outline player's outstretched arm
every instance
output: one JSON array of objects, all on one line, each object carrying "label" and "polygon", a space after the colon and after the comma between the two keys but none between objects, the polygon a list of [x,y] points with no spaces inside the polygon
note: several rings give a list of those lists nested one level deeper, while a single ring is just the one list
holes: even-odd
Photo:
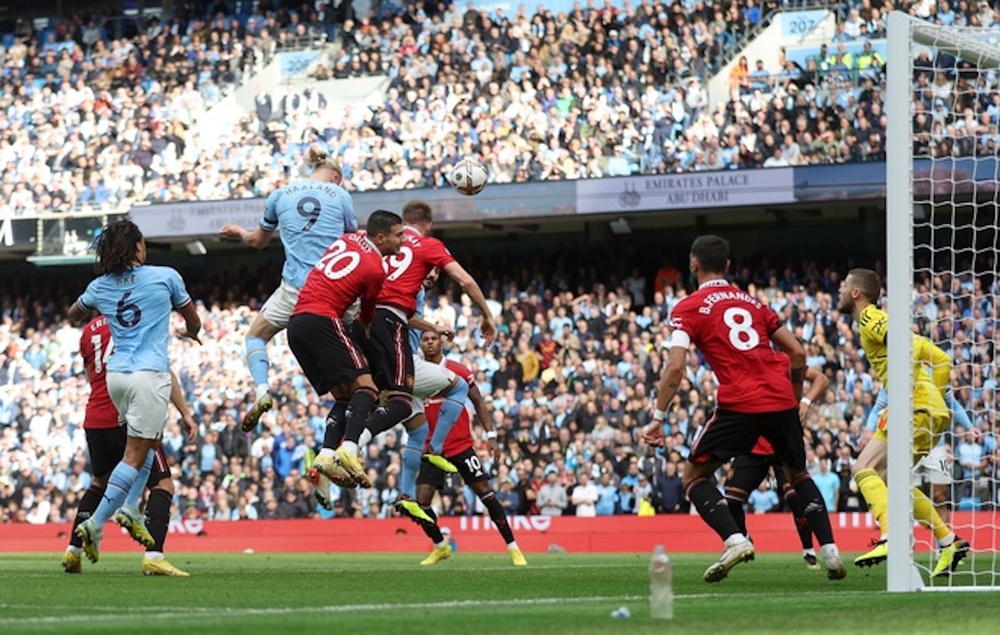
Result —
[{"label": "player's outstretched arm", "polygon": [[481,288],[472,276],[455,260],[444,266],[444,272],[458,284],[463,292],[467,294],[483,315],[482,333],[487,345],[492,344],[496,332],[496,328],[493,317]]},{"label": "player's outstretched arm", "polygon": [[933,381],[943,397],[950,384],[950,375],[952,364],[952,359],[947,353],[927,339],[921,336],[914,335],[913,339],[914,353],[914,358],[922,361],[926,364],[931,366]]},{"label": "player's outstretched arm", "polygon": [[410,317],[407,324],[409,328],[422,331],[429,331],[437,333],[449,341],[453,340],[454,333],[451,329],[445,326],[440,326],[415,315]]},{"label": "player's outstretched arm", "polygon": [[789,356],[791,363],[790,375],[796,399],[802,399],[802,386],[806,372],[805,362],[806,358],[804,350],[796,337],[782,325],[771,334],[771,341]]},{"label": "player's outstretched arm", "polygon": [[274,232],[259,226],[256,230],[250,231],[236,225],[226,224],[220,230],[220,235],[226,238],[242,240],[246,244],[257,249],[263,249],[269,242]]}]

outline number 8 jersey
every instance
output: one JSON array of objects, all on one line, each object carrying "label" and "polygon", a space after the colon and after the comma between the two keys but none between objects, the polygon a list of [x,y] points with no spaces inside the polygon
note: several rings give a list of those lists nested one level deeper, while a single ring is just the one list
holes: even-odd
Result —
[{"label": "number 8 jersey", "polygon": [[387,265],[376,245],[363,233],[351,233],[343,236],[334,242],[311,270],[300,293],[292,315],[310,314],[342,319],[346,311],[358,299],[362,300],[359,319],[363,324],[370,324],[375,313],[375,303],[386,279]]},{"label": "number 8 jersey", "polygon": [[789,376],[789,357],[771,347],[771,334],[781,326],[775,312],[753,296],[723,280],[710,280],[677,305],[669,318],[672,331],[671,347],[679,346],[687,348],[694,344],[710,366],[719,381],[717,401],[718,407],[740,413],[776,412],[792,409],[798,406]]}]

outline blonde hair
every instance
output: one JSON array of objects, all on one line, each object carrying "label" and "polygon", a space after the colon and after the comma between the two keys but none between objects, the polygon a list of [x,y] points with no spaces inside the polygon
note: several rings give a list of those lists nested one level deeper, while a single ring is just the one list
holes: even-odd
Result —
[{"label": "blonde hair", "polygon": [[318,169],[324,169],[332,171],[342,178],[343,174],[342,169],[338,162],[329,157],[327,151],[316,146],[311,146],[307,151],[304,164],[300,168],[300,174],[305,177],[309,177]]}]

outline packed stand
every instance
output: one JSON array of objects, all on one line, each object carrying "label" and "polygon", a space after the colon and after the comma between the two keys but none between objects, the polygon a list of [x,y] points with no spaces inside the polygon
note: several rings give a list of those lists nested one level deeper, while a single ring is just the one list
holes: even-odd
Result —
[{"label": "packed stand", "polygon": [[[441,186],[451,165],[464,155],[479,154],[488,165],[494,182],[596,177],[705,168],[681,147],[684,128],[698,123],[698,135],[718,137],[704,84],[732,52],[738,35],[759,22],[778,2],[723,1],[675,3],[655,2],[625,10],[581,8],[564,17],[540,6],[535,14],[523,9],[512,15],[485,15],[457,4],[405,3],[398,14],[370,15],[346,20],[337,33],[340,57],[314,70],[317,80],[388,75],[386,100],[372,109],[329,105],[316,86],[261,89],[254,111],[238,122],[219,148],[203,149],[196,169],[198,190],[176,186],[186,173],[175,172],[144,182],[141,197],[151,201],[233,198],[264,196],[293,176],[305,146],[320,141],[343,162],[349,187],[359,191]],[[665,150],[667,140],[676,150]]]},{"label": "packed stand", "polygon": [[[197,117],[264,66],[284,46],[299,46],[303,36],[326,34],[313,23],[321,18],[316,14],[293,15],[284,9],[264,12],[267,3],[262,1],[251,15],[237,17],[210,13],[212,3],[187,3],[169,18],[149,20],[144,30],[129,37],[113,37],[115,21],[77,16],[62,19],[44,30],[32,31],[30,20],[20,22],[26,30],[4,35],[0,51],[4,71],[0,75],[0,128],[5,131],[0,143],[0,219],[29,213],[66,211],[72,208],[101,209],[143,192],[144,184],[155,183],[162,175],[192,173],[198,158],[188,134]],[[180,189],[196,187],[195,180],[176,182]]]},{"label": "packed stand", "polygon": [[[651,455],[637,440],[652,411],[651,396],[665,360],[666,317],[685,293],[684,258],[651,244],[647,249],[608,249],[594,254],[563,246],[546,262],[500,257],[477,261],[475,254],[459,254],[480,282],[501,322],[496,346],[488,351],[478,345],[478,320],[468,300],[450,285],[429,295],[428,319],[456,325],[456,337],[445,354],[473,368],[505,451],[502,463],[492,463],[478,423],[472,433],[496,494],[510,514],[595,515],[689,512],[678,478],[694,437],[707,420],[717,392],[714,376],[697,354],[691,354],[682,387],[669,410],[666,450]],[[176,513],[190,519],[223,520],[312,517],[385,517],[393,514],[403,441],[399,427],[367,447],[367,463],[374,487],[333,491],[334,511],[319,509],[304,474],[322,442],[327,402],[318,399],[301,374],[281,334],[271,345],[272,376],[280,381],[279,403],[253,435],[239,432],[239,424],[254,392],[243,358],[243,338],[260,301],[279,277],[277,267],[214,274],[209,281],[185,271],[193,297],[202,298],[203,346],[175,339],[171,358],[200,427],[198,443],[186,444],[176,421],[169,424],[162,444],[177,485]],[[87,280],[35,279],[53,291],[46,300],[31,300],[20,283],[5,278],[0,296],[0,519],[9,522],[63,521],[89,484],[82,420],[88,389],[77,350],[79,331],[66,325],[61,313]],[[734,279],[776,310],[795,335],[805,342],[809,365],[821,366],[830,379],[830,388],[805,417],[808,468],[823,488],[831,510],[864,510],[864,503],[849,472],[879,384],[869,371],[848,319],[835,311],[838,285],[849,266],[843,261],[782,261],[755,257],[735,264]],[[976,495],[985,506],[997,501],[996,386],[995,344],[999,287],[994,278],[940,275],[920,281],[915,306],[934,323],[932,339],[945,345],[955,360],[956,393],[971,415],[977,433],[959,430],[950,439],[957,478],[970,475],[953,493],[953,501]],[[451,477],[434,504],[444,516],[481,513],[477,497]],[[779,510],[772,479],[749,499],[754,513]]]},{"label": "packed stand", "polygon": [[[342,160],[349,188],[360,191],[444,186],[449,167],[466,155],[480,155],[497,183],[885,160],[884,57],[868,40],[884,37],[886,3],[851,3],[830,42],[801,64],[790,60],[741,60],[730,74],[731,99],[709,105],[705,83],[733,53],[737,37],[778,6],[776,2],[723,0],[707,2],[653,2],[624,10],[584,8],[562,17],[544,8],[486,15],[457,4],[407,3],[394,14],[343,17],[321,12],[305,14],[258,8],[251,16],[182,16],[151,27],[131,40],[109,40],[97,23],[77,21],[19,40],[5,51],[4,104],[18,106],[0,122],[16,132],[0,142],[4,165],[0,216],[83,205],[113,204],[127,197],[156,201],[262,197],[294,177],[305,147],[318,141]],[[314,85],[261,89],[255,107],[217,146],[203,148],[187,134],[195,115],[248,77],[283,45],[334,32],[339,57],[314,70],[314,80],[386,75],[389,83],[384,102],[373,107],[336,107]],[[926,61],[929,79],[914,123],[924,145],[934,143],[934,154],[969,154],[968,145],[996,148],[996,103],[971,104],[944,90],[963,81],[948,69],[945,57]],[[993,24],[994,14],[981,6],[905,2],[897,5],[920,17],[946,24]],[[989,79],[969,91],[990,96],[996,89]],[[864,42],[855,53],[845,47]]]}]

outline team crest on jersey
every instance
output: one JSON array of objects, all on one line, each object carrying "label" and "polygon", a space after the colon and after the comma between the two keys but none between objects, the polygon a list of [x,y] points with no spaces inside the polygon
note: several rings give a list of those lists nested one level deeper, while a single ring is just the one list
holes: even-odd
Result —
[{"label": "team crest on jersey", "polygon": [[412,375],[408,375],[406,379],[406,385],[407,387],[412,389],[414,381],[413,377]]}]

